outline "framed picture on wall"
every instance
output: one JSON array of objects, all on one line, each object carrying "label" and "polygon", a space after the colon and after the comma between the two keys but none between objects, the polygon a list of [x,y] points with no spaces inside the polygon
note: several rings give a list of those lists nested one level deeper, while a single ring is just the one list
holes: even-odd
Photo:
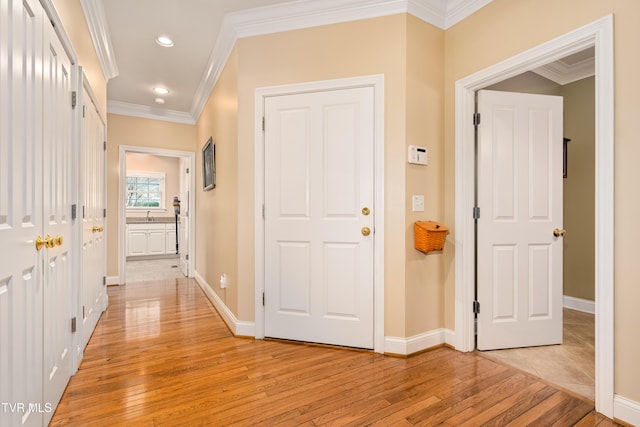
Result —
[{"label": "framed picture on wall", "polygon": [[210,137],[207,142],[204,146],[202,150],[203,172],[203,190],[207,191],[215,188],[216,183],[215,176],[216,178],[215,163],[215,145],[213,141],[212,137]]}]

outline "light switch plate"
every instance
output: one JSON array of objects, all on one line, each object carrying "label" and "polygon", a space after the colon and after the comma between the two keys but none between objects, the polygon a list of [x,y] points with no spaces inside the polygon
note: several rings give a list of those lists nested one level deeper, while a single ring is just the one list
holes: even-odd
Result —
[{"label": "light switch plate", "polygon": [[412,198],[412,211],[415,212],[424,212],[424,196],[422,195],[413,195]]}]

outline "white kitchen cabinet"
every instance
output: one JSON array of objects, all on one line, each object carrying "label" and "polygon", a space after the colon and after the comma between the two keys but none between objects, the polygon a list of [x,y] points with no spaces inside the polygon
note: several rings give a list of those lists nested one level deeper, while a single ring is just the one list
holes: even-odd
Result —
[{"label": "white kitchen cabinet", "polygon": [[[163,255],[169,253],[175,253],[175,224],[159,223],[136,223],[132,224],[127,224],[127,256]],[[173,233],[172,237],[168,237],[169,233]]]},{"label": "white kitchen cabinet", "polygon": [[176,254],[176,231],[175,224],[166,224],[165,239],[165,254]]}]

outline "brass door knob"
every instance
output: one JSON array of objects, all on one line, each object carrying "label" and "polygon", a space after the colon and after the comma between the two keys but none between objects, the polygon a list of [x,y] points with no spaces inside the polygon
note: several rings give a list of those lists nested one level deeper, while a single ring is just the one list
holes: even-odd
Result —
[{"label": "brass door knob", "polygon": [[369,236],[371,232],[370,228],[368,227],[363,227],[361,231],[362,235],[365,236]]},{"label": "brass door knob", "polygon": [[103,227],[94,226],[93,228],[92,226],[92,231],[93,233],[97,232],[101,232],[103,231]]},{"label": "brass door knob", "polygon": [[561,237],[565,236],[566,232],[564,229],[556,229],[558,228],[554,229],[553,234],[556,237]]},{"label": "brass door knob", "polygon": [[41,250],[44,247],[51,248],[55,247],[56,243],[54,242],[54,238],[47,234],[43,240],[40,235],[37,237],[35,246],[37,251]]},{"label": "brass door knob", "polygon": [[63,237],[60,235],[56,236],[58,237],[52,238],[54,245],[61,246],[62,246],[63,242]]},{"label": "brass door knob", "polygon": [[368,216],[370,213],[370,209],[368,207],[364,207],[363,209],[362,207],[362,213],[364,216]]}]

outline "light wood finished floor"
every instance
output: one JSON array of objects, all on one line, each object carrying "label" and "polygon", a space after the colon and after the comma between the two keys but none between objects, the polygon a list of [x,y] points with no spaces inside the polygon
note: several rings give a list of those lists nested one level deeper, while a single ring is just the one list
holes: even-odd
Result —
[{"label": "light wood finished floor", "polygon": [[444,347],[404,359],[366,352],[265,340],[234,338],[195,282],[189,278],[154,282],[144,282],[109,288],[110,303],[86,349],[82,366],[70,382],[51,422],[52,426],[105,426],[110,425],[145,426],[269,426],[370,425],[393,426],[470,425],[610,426],[615,424],[594,412],[591,402],[569,394],[519,370],[473,353],[461,353]]}]

